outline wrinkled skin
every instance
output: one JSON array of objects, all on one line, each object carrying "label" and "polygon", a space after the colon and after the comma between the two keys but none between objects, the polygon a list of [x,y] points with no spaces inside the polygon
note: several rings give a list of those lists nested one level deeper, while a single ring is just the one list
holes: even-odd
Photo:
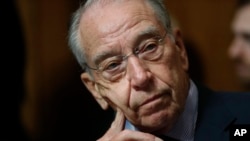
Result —
[{"label": "wrinkled skin", "polygon": [[[130,56],[127,61],[126,73],[119,81],[111,82],[105,81],[98,72],[92,70],[93,76],[85,72],[81,74],[82,81],[95,98],[102,108],[106,109],[110,106],[118,113],[113,123],[104,136],[99,139],[100,141],[111,140],[119,141],[126,140],[161,140],[153,135],[169,131],[183,110],[188,92],[189,84],[189,79],[187,74],[188,66],[188,61],[186,53],[179,30],[174,30],[173,35],[175,40],[171,40],[169,36],[164,37],[164,53],[161,60],[156,63],[145,64],[135,56]],[[116,55],[120,53],[129,54],[144,35],[142,34],[152,28],[162,36],[166,32],[161,22],[157,19],[155,14],[149,6],[144,0],[125,0],[118,2],[113,2],[106,5],[96,4],[88,9],[81,18],[80,27],[80,31],[81,43],[86,47],[84,48],[88,66],[95,66],[97,56],[102,56],[103,52],[110,52]],[[141,131],[135,131],[123,130],[126,118]]]}]

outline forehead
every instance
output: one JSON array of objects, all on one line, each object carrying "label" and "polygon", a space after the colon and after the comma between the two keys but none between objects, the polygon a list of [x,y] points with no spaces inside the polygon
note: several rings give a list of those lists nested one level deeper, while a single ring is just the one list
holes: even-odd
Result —
[{"label": "forehead", "polygon": [[99,48],[104,45],[110,44],[122,38],[131,38],[131,33],[139,32],[143,27],[154,26],[158,26],[158,21],[155,14],[151,8],[146,2],[145,0],[119,0],[117,1],[113,1],[107,4],[97,3],[88,8],[81,18],[80,25],[80,34],[82,43],[85,47],[86,57],[90,56],[96,52],[96,48],[100,49]]},{"label": "forehead", "polygon": [[[145,0],[117,0],[115,1],[111,1],[108,3],[97,2],[87,9],[85,13],[84,13],[81,21],[83,26],[93,27],[98,31],[105,34],[106,33],[114,32],[121,28],[123,26],[125,26],[130,23],[132,24],[134,20],[130,18],[138,18],[146,16],[153,16],[153,14],[152,10],[148,5]],[[94,30],[92,29],[90,28],[90,30]],[[130,20],[131,22],[127,21]],[[84,28],[87,29],[89,28]]]},{"label": "forehead", "polygon": [[246,32],[250,32],[250,4],[248,4],[248,5],[241,8],[237,13],[234,20],[233,25],[233,29],[240,32],[242,31]]}]

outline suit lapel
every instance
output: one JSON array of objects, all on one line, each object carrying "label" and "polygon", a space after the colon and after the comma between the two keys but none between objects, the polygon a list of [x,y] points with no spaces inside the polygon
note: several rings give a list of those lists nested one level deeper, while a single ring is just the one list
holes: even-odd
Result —
[{"label": "suit lapel", "polygon": [[218,141],[224,141],[224,140],[228,141],[229,139],[229,130],[226,130],[232,121],[234,121],[235,117],[231,114],[223,101],[219,95],[212,91],[204,87],[198,85],[198,94],[199,92],[198,99],[198,115],[197,119],[195,137],[195,141]]}]

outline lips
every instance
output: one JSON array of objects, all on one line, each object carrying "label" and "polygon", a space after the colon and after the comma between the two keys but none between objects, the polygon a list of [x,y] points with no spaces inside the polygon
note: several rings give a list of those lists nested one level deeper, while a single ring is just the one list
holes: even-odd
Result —
[{"label": "lips", "polygon": [[141,106],[144,105],[148,104],[149,103],[153,102],[158,99],[162,97],[164,95],[162,94],[158,94],[160,95],[151,96],[153,97],[149,98],[142,103]]}]

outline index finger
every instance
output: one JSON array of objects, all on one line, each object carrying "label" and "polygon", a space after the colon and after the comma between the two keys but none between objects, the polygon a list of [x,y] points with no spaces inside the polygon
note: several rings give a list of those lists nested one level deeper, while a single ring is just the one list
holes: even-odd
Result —
[{"label": "index finger", "polygon": [[122,131],[124,127],[125,121],[125,117],[123,113],[120,109],[117,109],[115,118],[111,125],[110,129],[115,131],[118,132]]},{"label": "index finger", "polygon": [[111,125],[111,126],[105,134],[106,135],[102,136],[99,140],[98,138],[98,141],[108,140],[112,140],[111,139],[118,134],[123,130],[125,121],[125,117],[121,110],[117,109],[116,115],[114,120]]}]

